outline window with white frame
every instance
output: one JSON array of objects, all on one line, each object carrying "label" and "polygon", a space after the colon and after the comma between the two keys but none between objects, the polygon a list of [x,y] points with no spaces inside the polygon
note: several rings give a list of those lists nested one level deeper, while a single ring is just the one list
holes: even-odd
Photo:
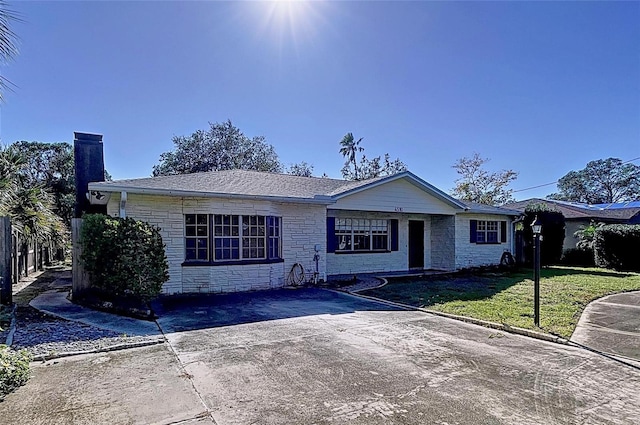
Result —
[{"label": "window with white frame", "polygon": [[197,261],[220,262],[251,260],[276,260],[281,258],[281,218],[271,216],[218,214],[214,215],[198,214],[185,214],[185,261]]},{"label": "window with white frame", "polygon": [[209,261],[209,256],[210,241],[209,236],[209,219],[207,214],[189,214],[185,216],[185,238],[186,258],[190,260],[203,261]]},{"label": "window with white frame", "polygon": [[477,237],[476,243],[486,243],[490,244],[499,242],[499,226],[498,221],[483,221],[479,220],[477,223],[476,237]]},{"label": "window with white frame", "polygon": [[341,218],[336,218],[335,223],[336,251],[389,251],[389,225],[388,220],[384,219]]}]

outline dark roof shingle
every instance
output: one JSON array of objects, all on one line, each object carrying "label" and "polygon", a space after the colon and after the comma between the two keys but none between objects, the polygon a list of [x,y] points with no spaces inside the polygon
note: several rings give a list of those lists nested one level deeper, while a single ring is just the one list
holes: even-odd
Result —
[{"label": "dark roof shingle", "polygon": [[164,191],[184,193],[204,193],[268,197],[296,198],[301,199],[312,199],[320,197],[327,197],[373,183],[382,178],[359,181],[348,181],[335,179],[314,177],[303,177],[285,174],[270,173],[242,170],[226,170],[187,174],[173,175],[95,183],[91,183],[91,188],[97,190],[136,190]]},{"label": "dark roof shingle", "polygon": [[542,203],[557,209],[564,215],[565,219],[585,219],[621,221],[629,220],[640,212],[640,207],[634,207],[626,208],[622,207],[608,208],[603,204],[605,206],[596,206],[569,202],[536,198],[512,203],[505,205],[503,207],[524,211],[529,204],[536,203]]}]

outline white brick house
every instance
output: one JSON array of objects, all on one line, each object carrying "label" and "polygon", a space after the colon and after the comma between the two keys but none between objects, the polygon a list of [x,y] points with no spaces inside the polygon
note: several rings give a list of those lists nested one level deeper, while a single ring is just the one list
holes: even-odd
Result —
[{"label": "white brick house", "polygon": [[92,183],[88,184],[90,193],[108,195],[108,215],[133,217],[159,226],[166,246],[170,277],[163,289],[164,293],[230,292],[284,287],[295,263],[303,266],[307,278],[313,277],[317,265],[317,279],[325,280],[333,276],[366,273],[432,269],[453,270],[474,266],[497,264],[505,250],[512,250],[512,219],[518,215],[517,211],[479,205],[468,205],[452,198],[409,172],[359,182],[237,170]]}]

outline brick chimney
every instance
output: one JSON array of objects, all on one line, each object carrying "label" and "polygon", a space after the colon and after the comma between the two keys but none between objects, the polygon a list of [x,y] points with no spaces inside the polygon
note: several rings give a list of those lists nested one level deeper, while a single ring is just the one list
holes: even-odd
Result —
[{"label": "brick chimney", "polygon": [[74,147],[75,181],[76,194],[75,215],[76,218],[81,218],[83,213],[99,213],[106,214],[106,205],[91,205],[88,198],[88,183],[93,182],[100,182],[105,180],[102,135],[86,133],[74,132]]}]

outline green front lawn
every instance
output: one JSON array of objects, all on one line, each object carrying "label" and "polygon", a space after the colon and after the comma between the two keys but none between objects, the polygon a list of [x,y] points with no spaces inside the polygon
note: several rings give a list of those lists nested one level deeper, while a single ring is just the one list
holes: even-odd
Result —
[{"label": "green front lawn", "polygon": [[640,289],[640,273],[623,273],[603,269],[568,267],[552,267],[541,270],[540,291],[540,328],[535,327],[533,321],[533,270],[523,270],[511,273],[490,273],[477,275],[463,274],[427,277],[419,279],[401,278],[389,279],[389,283],[383,287],[363,292],[366,295],[438,311],[490,321],[528,329],[540,330],[569,338],[573,331],[585,306],[591,301],[609,294]]}]

